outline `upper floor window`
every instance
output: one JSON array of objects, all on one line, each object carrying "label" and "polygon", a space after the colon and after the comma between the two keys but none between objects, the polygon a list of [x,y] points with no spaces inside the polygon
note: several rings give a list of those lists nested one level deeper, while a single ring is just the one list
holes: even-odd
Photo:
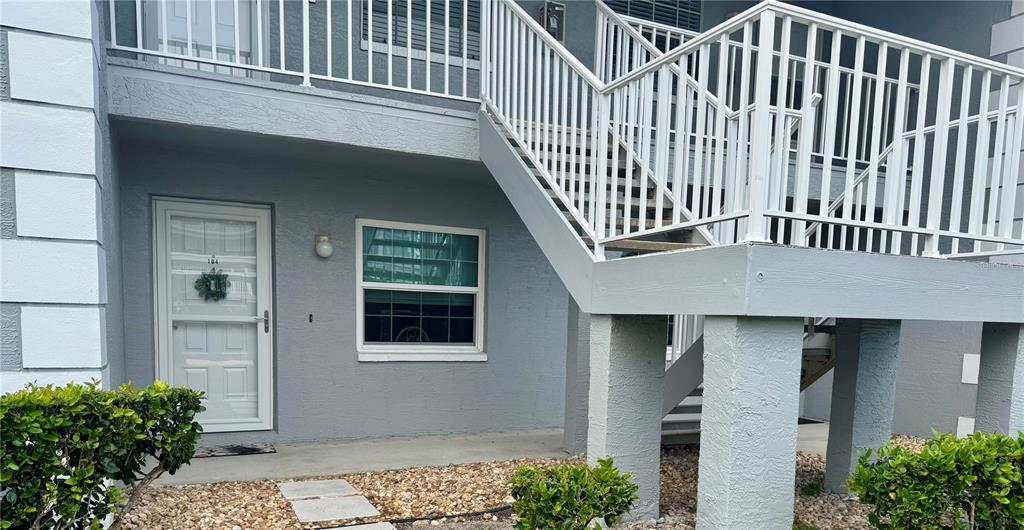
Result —
[{"label": "upper floor window", "polygon": [[702,0],[605,0],[606,4],[617,13],[693,31],[701,31]]},{"label": "upper floor window", "polygon": [[[390,32],[389,27],[389,2],[385,0],[368,0],[364,5],[362,20],[362,38],[365,43],[369,38],[372,18],[372,39],[376,46],[388,44],[389,34],[393,36],[390,44],[400,52],[410,49],[414,57],[424,58],[427,48],[429,26],[429,47],[433,60],[444,62],[446,52],[450,60],[461,61],[464,45],[467,59],[472,63],[478,63],[480,55],[481,0],[390,0]],[[366,9],[367,4],[372,7],[372,13]]]},{"label": "upper floor window", "polygon": [[483,360],[483,317],[485,234],[483,230],[368,220],[357,220],[358,262],[358,348],[360,360]]}]

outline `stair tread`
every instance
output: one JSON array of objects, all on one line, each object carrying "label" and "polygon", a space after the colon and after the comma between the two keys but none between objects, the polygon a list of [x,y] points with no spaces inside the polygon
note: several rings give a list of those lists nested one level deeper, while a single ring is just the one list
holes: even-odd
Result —
[{"label": "stair tread", "polygon": [[[575,219],[570,216],[569,212],[561,201],[554,201],[561,213],[569,218],[570,222],[575,222]],[[645,229],[650,229],[657,228],[658,226],[656,219],[646,218],[643,224]],[[636,216],[630,218],[629,223],[630,229],[634,231],[638,230],[641,224]],[[624,228],[625,223],[621,216],[617,216],[615,222],[615,226],[618,231]],[[667,219],[662,221],[662,226],[669,224]]]},{"label": "stair tread", "polygon": [[663,437],[668,436],[673,436],[693,434],[700,434],[700,428],[691,428],[689,429],[676,429],[668,430],[662,429],[661,434]]},{"label": "stair tread", "polygon": [[664,417],[662,421],[663,424],[668,423],[699,423],[701,417],[700,413],[673,414],[671,413]]},{"label": "stair tread", "polygon": [[[584,162],[588,167],[592,161],[594,157],[588,153],[580,157],[578,153],[573,153],[569,152],[570,157],[569,161],[573,162],[574,165],[579,166],[580,162]],[[519,157],[528,158],[530,154],[526,149],[517,146],[513,148]],[[557,151],[551,151],[556,155],[552,158],[557,158],[557,162],[560,164],[563,158],[564,153]],[[622,159],[618,160],[619,169],[626,169],[626,161]]]},{"label": "stair tread", "polygon": [[[661,251],[666,251],[688,249],[708,246],[702,243],[690,243],[670,242],[650,241],[635,239],[626,239],[605,243],[605,250],[618,251],[628,250]],[[593,246],[593,240],[588,237],[583,237],[585,243],[589,246]]]},{"label": "stair tread", "polygon": [[668,415],[693,414],[700,414],[702,410],[702,405],[698,404],[696,405],[681,405],[677,406],[670,411]]}]

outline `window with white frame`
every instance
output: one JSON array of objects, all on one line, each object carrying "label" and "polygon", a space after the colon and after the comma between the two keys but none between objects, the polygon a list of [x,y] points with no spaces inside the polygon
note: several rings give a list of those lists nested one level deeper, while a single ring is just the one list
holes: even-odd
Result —
[{"label": "window with white frame", "polygon": [[617,13],[693,31],[700,31],[703,0],[605,0],[606,5]]},{"label": "window with white frame", "polygon": [[357,223],[358,261],[358,349],[360,360],[483,360],[483,317],[485,234],[484,230],[359,219]]}]

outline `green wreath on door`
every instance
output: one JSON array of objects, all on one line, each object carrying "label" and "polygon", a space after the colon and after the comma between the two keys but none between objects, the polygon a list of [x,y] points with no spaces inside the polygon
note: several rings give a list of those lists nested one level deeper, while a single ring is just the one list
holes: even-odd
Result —
[{"label": "green wreath on door", "polygon": [[227,295],[227,291],[231,284],[226,273],[219,269],[211,268],[209,272],[202,273],[194,282],[194,286],[198,294],[206,301],[212,301],[216,302],[225,299]]}]

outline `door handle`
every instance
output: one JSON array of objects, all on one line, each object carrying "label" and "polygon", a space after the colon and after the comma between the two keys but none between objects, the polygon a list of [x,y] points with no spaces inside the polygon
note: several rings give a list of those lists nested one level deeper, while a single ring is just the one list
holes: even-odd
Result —
[{"label": "door handle", "polygon": [[254,321],[258,322],[262,321],[264,330],[265,333],[269,333],[269,310],[263,310],[263,317],[254,317]]}]

